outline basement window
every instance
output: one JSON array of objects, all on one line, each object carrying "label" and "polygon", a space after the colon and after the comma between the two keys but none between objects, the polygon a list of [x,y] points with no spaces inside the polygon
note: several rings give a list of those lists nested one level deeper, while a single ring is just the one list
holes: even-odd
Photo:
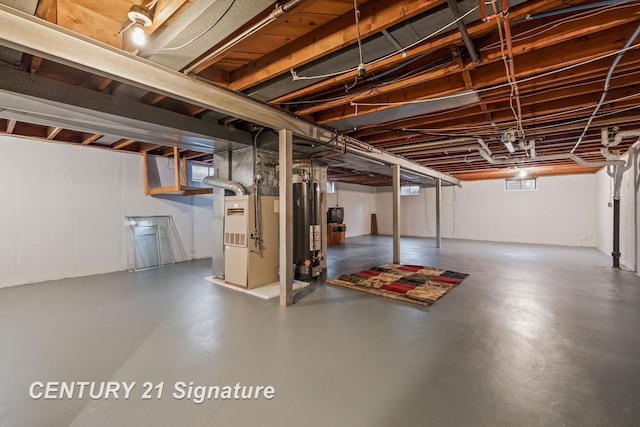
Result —
[{"label": "basement window", "polygon": [[528,191],[537,190],[537,178],[529,178],[525,179],[505,179],[505,191]]},{"label": "basement window", "polygon": [[206,164],[191,163],[189,170],[190,175],[188,180],[191,182],[203,182],[204,178],[208,176],[213,176],[214,172],[214,167]]},{"label": "basement window", "polygon": [[418,186],[401,186],[400,191],[400,195],[403,196],[410,196],[419,195],[420,191],[420,187]]},{"label": "basement window", "polygon": [[335,193],[335,182],[333,181],[327,181],[326,184],[326,192],[329,193]]}]

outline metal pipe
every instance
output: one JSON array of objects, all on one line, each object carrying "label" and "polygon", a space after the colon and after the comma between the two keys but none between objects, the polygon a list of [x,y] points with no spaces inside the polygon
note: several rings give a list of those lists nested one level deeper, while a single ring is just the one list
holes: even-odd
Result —
[{"label": "metal pipe", "polygon": [[620,268],[620,259],[621,255],[620,250],[620,196],[614,197],[613,204],[613,249],[612,253],[613,263],[613,268]]},{"label": "metal pipe", "polygon": [[[443,148],[448,145],[462,143],[470,143],[475,141],[479,138],[473,137],[460,137],[448,139],[431,141],[422,143],[412,144],[408,147],[396,146],[387,148],[386,151],[392,153],[399,152],[397,151],[406,152],[408,148],[410,150],[415,150],[423,148],[435,148],[441,145]],[[412,132],[411,130],[403,129],[403,131]]]},{"label": "metal pipe", "polygon": [[242,196],[247,194],[246,189],[239,183],[225,179],[208,176],[204,178],[203,182],[208,185],[213,187],[220,188],[231,191],[237,196]]},{"label": "metal pipe", "polygon": [[602,6],[610,5],[615,4],[619,4],[632,2],[637,0],[606,0],[593,3],[574,6],[563,9],[546,12],[541,13],[533,15],[527,15],[525,19],[530,20],[544,18],[566,13],[579,11],[587,9],[596,8]]},{"label": "metal pipe", "polygon": [[616,67],[619,62],[633,42],[640,34],[640,24],[625,44],[622,50],[617,55],[608,71],[601,97],[589,119],[583,131],[570,153],[574,153],[582,141],[591,125],[596,115],[603,103],[608,92],[611,78]]},{"label": "metal pipe", "polygon": [[613,147],[619,145],[623,139],[633,137],[640,137],[640,129],[631,130],[619,132],[616,134],[612,141],[609,140],[608,131],[607,127],[601,130],[602,144],[606,147]]},{"label": "metal pipe", "polygon": [[478,64],[480,61],[480,57],[478,52],[473,43],[473,41],[469,34],[465,24],[461,19],[462,15],[459,8],[456,0],[447,0],[448,5],[451,10],[453,15],[456,20],[457,27],[461,34],[464,43],[467,49],[474,64]]},{"label": "metal pipe", "polygon": [[233,47],[285,14],[298,6],[306,0],[293,0],[285,4],[277,7],[266,17],[229,41],[214,51],[184,70],[185,74],[197,73],[203,70],[206,66],[205,64],[213,61]]},{"label": "metal pipe", "polygon": [[[608,168],[607,173],[614,181],[613,207],[614,207],[613,216],[613,250],[612,255],[614,268],[620,268],[620,212],[621,186],[624,173],[632,167],[637,168],[638,145],[640,147],[640,139],[629,148],[629,157],[627,163],[622,165],[616,164],[612,169]],[[634,200],[637,201],[637,192],[634,196]],[[636,262],[637,264],[637,249],[636,251]],[[637,244],[637,233],[635,236]],[[636,179],[634,175],[634,184]],[[636,222],[637,220],[637,211],[636,213]]]},{"label": "metal pipe", "polygon": [[529,157],[514,159],[496,159],[492,157],[482,149],[478,147],[478,151],[481,156],[491,164],[496,165],[505,165],[520,164],[535,161],[567,160],[571,160],[582,166],[587,167],[621,166],[625,167],[626,162],[623,160],[595,161],[588,161],[575,154],[570,153],[540,156],[533,158]]},{"label": "metal pipe", "polygon": [[488,146],[484,141],[483,139],[479,138],[477,138],[477,142],[484,150],[487,154],[491,155],[492,153]]}]

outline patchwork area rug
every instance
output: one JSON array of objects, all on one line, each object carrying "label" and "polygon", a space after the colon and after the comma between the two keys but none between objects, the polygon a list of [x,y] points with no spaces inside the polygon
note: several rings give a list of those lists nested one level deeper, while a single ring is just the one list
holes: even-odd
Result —
[{"label": "patchwork area rug", "polygon": [[351,274],[343,274],[337,279],[329,279],[327,283],[350,288],[382,296],[424,305],[430,305],[440,298],[469,276],[466,274],[430,267],[412,265],[390,264],[383,265]]}]

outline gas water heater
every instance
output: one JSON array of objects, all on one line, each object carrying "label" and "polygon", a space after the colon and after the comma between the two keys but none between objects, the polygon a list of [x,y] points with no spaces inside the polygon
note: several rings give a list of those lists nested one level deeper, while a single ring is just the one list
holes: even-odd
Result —
[{"label": "gas water heater", "polygon": [[321,275],[323,270],[321,260],[322,242],[320,200],[320,186],[318,182],[304,181],[293,184],[293,257],[295,265],[295,278],[304,281],[311,280]]}]

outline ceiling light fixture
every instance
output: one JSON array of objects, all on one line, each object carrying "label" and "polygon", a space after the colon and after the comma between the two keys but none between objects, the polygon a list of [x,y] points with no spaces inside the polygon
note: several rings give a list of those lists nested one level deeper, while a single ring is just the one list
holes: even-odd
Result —
[{"label": "ceiling light fixture", "polygon": [[141,46],[145,44],[146,38],[145,28],[152,25],[152,15],[149,8],[137,5],[133,5],[128,13],[128,18],[132,21],[131,30],[131,39],[137,46]]},{"label": "ceiling light fixture", "polygon": [[519,172],[518,176],[523,179],[524,177],[525,179],[528,175],[528,171],[527,173],[526,169],[521,169]]}]

